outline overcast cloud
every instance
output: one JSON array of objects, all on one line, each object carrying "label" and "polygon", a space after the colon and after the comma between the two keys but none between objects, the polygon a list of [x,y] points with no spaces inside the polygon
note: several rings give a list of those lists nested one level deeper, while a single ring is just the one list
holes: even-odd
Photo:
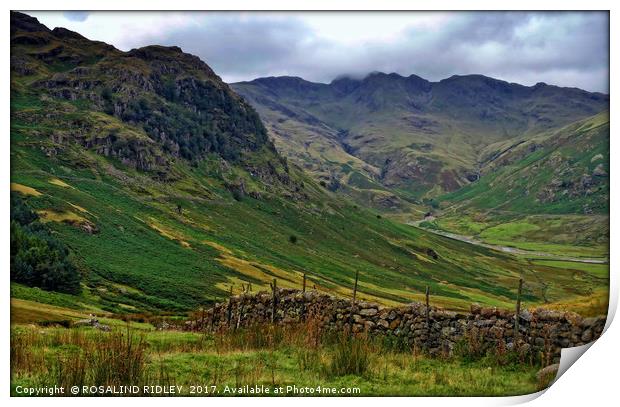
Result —
[{"label": "overcast cloud", "polygon": [[175,45],[202,58],[227,82],[247,80],[265,76],[292,75],[319,82],[327,82],[343,74],[362,76],[373,71],[396,72],[402,75],[416,74],[430,80],[439,80],[455,74],[482,74],[509,81],[530,85],[541,82],[608,93],[609,14],[602,12],[500,12],[320,13],[272,13],[206,12],[184,13],[140,12],[30,12],[49,27],[62,26],[79,32],[89,38],[110,43],[122,50],[153,44]]}]

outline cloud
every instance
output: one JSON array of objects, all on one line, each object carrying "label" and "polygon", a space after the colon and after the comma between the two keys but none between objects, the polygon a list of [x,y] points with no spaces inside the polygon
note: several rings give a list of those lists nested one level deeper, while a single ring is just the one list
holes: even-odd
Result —
[{"label": "cloud", "polygon": [[200,56],[218,73],[226,78],[251,79],[259,75],[269,75],[292,74],[301,61],[316,54],[321,46],[328,46],[314,36],[312,31],[300,20],[294,17],[285,18],[249,16],[243,19],[233,13],[224,15],[210,16],[183,27],[142,40],[156,42],[163,45],[179,45],[184,51]]},{"label": "cloud", "polygon": [[[73,11],[70,18],[65,14],[65,22],[88,37],[110,42],[122,50],[152,44],[175,45],[202,58],[226,81],[250,80],[261,76],[294,75],[313,81],[328,82],[342,73],[359,76],[373,71],[396,72],[404,75],[415,74],[435,81],[457,74],[481,74],[528,85],[540,82],[607,92],[609,88],[609,14],[605,12],[411,12],[271,13],[263,12],[121,13],[91,13],[87,24],[76,24]],[[48,13],[47,18],[57,23],[59,19]]]},{"label": "cloud", "polygon": [[90,14],[89,12],[83,11],[67,11],[63,13],[64,17],[71,21],[83,22],[87,20]]},{"label": "cloud", "polygon": [[[386,44],[377,43],[364,50],[357,60],[366,62],[366,66],[380,66],[384,70],[398,72],[402,74],[414,73],[432,80],[437,80],[456,74],[478,73],[520,83],[531,84],[542,81],[563,86],[576,86],[591,90],[608,92],[608,46],[608,15],[603,13],[492,13],[468,13],[457,16],[442,29],[430,34],[416,29],[405,32],[398,43]],[[357,65],[358,70],[364,65]]]}]

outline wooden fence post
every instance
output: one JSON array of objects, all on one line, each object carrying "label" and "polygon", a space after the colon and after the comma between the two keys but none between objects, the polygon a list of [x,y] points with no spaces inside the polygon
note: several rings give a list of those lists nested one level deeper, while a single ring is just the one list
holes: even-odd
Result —
[{"label": "wooden fence post", "polygon": [[523,283],[523,278],[520,278],[519,281],[518,291],[517,295],[516,312],[515,316],[514,335],[514,342],[516,343],[520,333],[519,330],[520,317],[521,305],[521,299]]},{"label": "wooden fence post", "polygon": [[213,332],[213,325],[215,325],[215,304],[217,304],[217,297],[214,302],[213,305],[211,308],[211,323],[209,328],[209,332]]},{"label": "wooden fence post", "polygon": [[212,307],[211,319],[210,324],[210,331],[213,332],[214,325],[215,319],[215,312],[218,298],[216,296],[215,299],[214,303]]},{"label": "wooden fence post", "polygon": [[238,308],[238,312],[237,321],[235,326],[235,330],[239,328],[241,323],[242,316],[244,311],[244,302],[243,304],[244,299],[240,299],[240,303]]},{"label": "wooden fence post", "polygon": [[356,294],[358,285],[359,271],[356,271],[356,275],[355,280],[353,294],[353,303],[355,303],[356,299]]},{"label": "wooden fence post", "polygon": [[358,285],[359,271],[360,270],[356,270],[355,282],[354,285],[353,294],[349,318],[349,335],[353,334],[352,333],[353,322],[354,324],[353,317],[356,299],[356,294]]},{"label": "wooden fence post", "polygon": [[430,304],[431,288],[428,286],[426,286],[426,341],[430,343],[431,337],[431,320],[430,316],[431,308]]},{"label": "wooden fence post", "polygon": [[232,300],[233,286],[231,283],[230,289],[230,293],[228,302],[227,315],[227,324],[229,328],[231,324],[232,314]]},{"label": "wooden fence post", "polygon": [[274,323],[276,319],[277,301],[277,278],[276,280],[274,277],[272,285],[271,283],[272,293],[272,309],[271,322]]},{"label": "wooden fence post", "polygon": [[204,330],[204,325],[205,311],[205,307],[204,302],[201,308],[201,318],[200,329],[203,330]]},{"label": "wooden fence post", "polygon": [[[300,321],[304,321],[305,320],[306,312],[305,295],[303,295],[302,296],[302,300],[300,314]],[[305,294],[306,290],[306,273],[304,273],[303,276],[302,293],[304,293]]]}]

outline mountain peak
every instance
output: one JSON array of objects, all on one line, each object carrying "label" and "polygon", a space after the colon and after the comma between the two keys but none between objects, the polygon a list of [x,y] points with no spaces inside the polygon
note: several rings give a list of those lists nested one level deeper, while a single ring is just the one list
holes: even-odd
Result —
[{"label": "mountain peak", "polygon": [[28,15],[20,12],[15,11],[11,11],[10,20],[11,30],[11,34],[18,31],[33,32],[50,32],[49,28],[39,22],[37,18]]},{"label": "mountain peak", "polygon": [[349,93],[357,88],[361,84],[361,80],[349,75],[340,75],[331,81],[329,85],[338,91],[345,93]]},{"label": "mountain peak", "polygon": [[178,72],[185,70],[194,74],[202,78],[206,77],[209,78],[220,79],[208,65],[197,56],[184,52],[180,47],[174,46],[151,45],[131,50],[125,55],[135,57],[157,66],[158,69],[168,72]]},{"label": "mountain peak", "polygon": [[85,37],[78,33],[67,29],[62,27],[57,27],[52,30],[52,33],[55,37],[65,39],[69,39],[86,40],[86,37]]},{"label": "mountain peak", "polygon": [[[194,161],[203,159],[210,154],[217,154],[230,162],[241,162],[245,155],[261,150],[264,145],[268,151],[274,149],[256,112],[225,84],[205,62],[175,46],[152,45],[123,52],[101,42],[91,41],[80,35],[64,28],[56,28],[51,31],[36,19],[21,13],[11,13],[11,71],[14,76],[29,77],[33,89],[58,103],[70,100],[87,100],[89,109],[113,117],[125,126],[136,126],[153,142],[146,142],[144,137],[132,137],[131,149],[119,142],[115,135],[109,139],[111,147],[101,150],[101,154],[120,157],[140,170],[158,171],[165,166],[166,160],[151,157],[183,158]],[[88,144],[78,137],[72,137],[73,141]]]},{"label": "mountain peak", "polygon": [[289,76],[286,75],[282,76],[275,76],[263,77],[252,80],[250,83],[254,83],[272,85],[276,84],[277,85],[296,85],[311,84],[312,82],[306,80],[300,77],[296,76]]}]

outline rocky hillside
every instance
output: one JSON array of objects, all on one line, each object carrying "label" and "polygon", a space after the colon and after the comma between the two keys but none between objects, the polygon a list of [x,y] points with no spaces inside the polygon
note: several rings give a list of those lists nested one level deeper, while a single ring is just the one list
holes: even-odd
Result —
[{"label": "rocky hillside", "polygon": [[[264,291],[275,278],[281,288],[299,288],[306,274],[308,286],[327,293],[346,295],[359,272],[358,298],[393,305],[419,300],[429,286],[436,304],[463,310],[475,301],[494,306],[513,307],[519,278],[527,278],[523,299],[529,303],[584,303],[607,289],[607,280],[599,271],[554,264],[533,264],[529,259],[461,242],[392,221],[328,190],[340,190],[336,176],[320,185],[277,153],[256,112],[204,63],[174,47],[152,46],[125,52],[61,28],[50,30],[25,14],[11,13],[11,189],[13,198],[35,215],[38,223],[63,245],[63,252],[79,276],[79,291],[59,292],[27,279],[11,280],[11,298],[94,312],[107,311],[115,313],[178,312],[200,307],[250,287]],[[382,178],[379,166],[353,157],[358,151],[341,140],[355,137],[291,103],[283,107],[298,115],[301,125],[324,130],[343,157],[329,160],[347,162],[348,182],[368,183],[382,193],[381,202],[394,202],[394,193],[370,176]],[[45,257],[35,263],[46,267]],[[311,97],[314,91],[299,90]]]},{"label": "rocky hillside", "polygon": [[544,213],[607,214],[609,210],[609,112],[605,111],[595,116],[571,124],[556,130],[551,130],[529,137],[520,137],[489,146],[484,153],[479,180],[453,193],[445,195],[441,199],[455,204],[453,210],[461,210],[465,207],[502,210],[525,213]]},{"label": "rocky hillside", "polygon": [[209,156],[237,165],[270,184],[281,184],[290,189],[299,189],[290,179],[286,163],[276,152],[258,115],[244,100],[235,93],[198,57],[184,53],[179,47],[149,46],[124,53],[107,44],[89,40],[77,33],[61,28],[49,29],[30,16],[14,12],[11,16],[11,82],[12,98],[22,104],[34,103],[39,109],[14,109],[13,116],[32,125],[46,123],[44,130],[53,143],[48,154],[57,154],[63,146],[77,143],[99,154],[116,159],[131,167],[152,173],[163,179],[175,176],[170,162],[180,159],[195,163]]},{"label": "rocky hillside", "polygon": [[414,75],[406,77],[395,74],[374,73],[362,79],[339,78],[328,84],[313,83],[294,77],[263,78],[231,85],[235,90],[246,98],[259,112],[282,153],[309,169],[320,179],[336,188],[343,187],[385,195],[386,189],[402,198],[416,199],[433,197],[456,190],[477,180],[480,175],[480,167],[490,152],[489,147],[517,137],[528,138],[596,114],[608,108],[610,96],[571,88],[562,88],[542,83],[529,87],[477,75],[455,76],[434,83]]}]

